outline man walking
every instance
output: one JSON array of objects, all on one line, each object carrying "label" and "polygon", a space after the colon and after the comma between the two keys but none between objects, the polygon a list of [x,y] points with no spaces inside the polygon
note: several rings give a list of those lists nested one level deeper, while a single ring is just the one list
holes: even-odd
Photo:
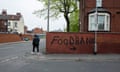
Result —
[{"label": "man walking", "polygon": [[32,40],[33,50],[32,55],[35,51],[36,48],[37,50],[38,55],[39,53],[39,43],[40,39],[39,39],[38,35],[34,35],[33,42]]}]

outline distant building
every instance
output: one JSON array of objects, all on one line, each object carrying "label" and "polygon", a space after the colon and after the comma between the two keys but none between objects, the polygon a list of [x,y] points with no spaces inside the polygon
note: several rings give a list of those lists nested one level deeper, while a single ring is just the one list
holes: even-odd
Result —
[{"label": "distant building", "polygon": [[28,29],[28,27],[26,26],[24,26],[24,33],[27,33]]},{"label": "distant building", "polygon": [[80,0],[80,26],[81,32],[91,32],[96,30],[100,32],[120,32],[120,19],[119,21],[120,17],[120,0]]},{"label": "distant building", "polygon": [[46,32],[41,28],[36,27],[36,28],[33,29],[33,33],[36,34],[42,34]]},{"label": "distant building", "polygon": [[13,33],[20,33],[24,34],[24,20],[21,14],[22,13],[16,13],[16,15],[8,14],[7,13],[6,9],[5,11],[4,9],[0,15],[0,32],[4,32]]}]

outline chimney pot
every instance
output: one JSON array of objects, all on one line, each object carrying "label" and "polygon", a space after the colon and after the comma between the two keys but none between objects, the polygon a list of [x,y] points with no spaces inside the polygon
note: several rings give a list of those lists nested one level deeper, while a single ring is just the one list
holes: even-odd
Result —
[{"label": "chimney pot", "polygon": [[5,10],[3,10],[2,13],[2,15],[7,15],[7,11]]}]

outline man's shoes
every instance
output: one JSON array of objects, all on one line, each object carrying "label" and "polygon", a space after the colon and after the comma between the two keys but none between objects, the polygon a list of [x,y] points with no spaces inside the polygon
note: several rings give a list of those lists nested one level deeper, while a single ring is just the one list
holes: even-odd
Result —
[{"label": "man's shoes", "polygon": [[41,55],[41,53],[39,52],[31,52],[32,55]]},{"label": "man's shoes", "polygon": [[36,54],[33,52],[31,52],[31,54]]}]

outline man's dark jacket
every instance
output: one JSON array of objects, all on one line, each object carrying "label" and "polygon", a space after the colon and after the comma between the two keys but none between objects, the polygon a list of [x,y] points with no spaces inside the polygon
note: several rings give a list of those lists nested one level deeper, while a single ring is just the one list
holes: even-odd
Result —
[{"label": "man's dark jacket", "polygon": [[39,45],[39,43],[40,39],[37,37],[36,36],[33,40],[32,44],[35,45]]}]

